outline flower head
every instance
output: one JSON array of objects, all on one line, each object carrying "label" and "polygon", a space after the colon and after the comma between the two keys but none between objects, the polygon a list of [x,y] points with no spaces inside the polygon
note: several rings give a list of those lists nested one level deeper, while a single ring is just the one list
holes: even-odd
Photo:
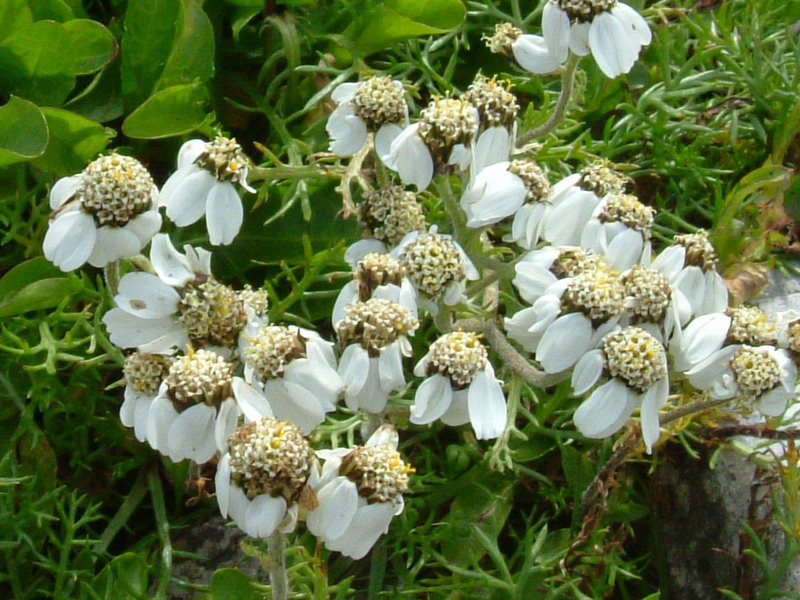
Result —
[{"label": "flower head", "polygon": [[742,306],[737,308],[728,308],[726,314],[731,317],[731,321],[727,336],[727,342],[734,344],[746,344],[752,346],[773,345],[777,339],[778,329],[761,308],[754,306]]},{"label": "flower head", "polygon": [[477,108],[480,126],[484,128],[501,126],[512,130],[519,108],[516,98],[510,91],[510,84],[498,82],[496,78],[490,78],[479,75],[463,94],[462,99]]},{"label": "flower head", "polygon": [[358,218],[364,229],[364,236],[377,239],[390,247],[395,246],[401,242],[405,235],[414,231],[424,231],[427,226],[422,206],[415,193],[406,190],[401,186],[390,184],[375,190],[368,190],[363,193],[363,202],[358,205]]}]

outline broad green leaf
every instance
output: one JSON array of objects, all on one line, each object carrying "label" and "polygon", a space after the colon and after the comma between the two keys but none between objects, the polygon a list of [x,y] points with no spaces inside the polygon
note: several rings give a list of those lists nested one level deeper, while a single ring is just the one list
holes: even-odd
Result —
[{"label": "broad green leaf", "polygon": [[83,288],[79,280],[73,278],[62,277],[43,279],[32,283],[22,288],[19,293],[0,304],[0,318],[4,318],[22,314],[30,311],[55,307],[62,301],[64,297],[79,291]]},{"label": "broad green leaf", "polygon": [[124,114],[124,104],[121,91],[120,70],[120,60],[115,60],[96,74],[92,82],[77,96],[72,99],[64,106],[72,111],[101,124],[118,118]]},{"label": "broad green leaf", "polygon": [[63,109],[43,108],[42,111],[46,117],[50,134],[50,140],[44,155],[34,160],[35,165],[44,170],[60,176],[73,174],[83,169],[89,161],[95,158],[108,144],[110,136],[103,126],[82,116]]},{"label": "broad green leaf", "polygon": [[61,24],[53,21],[38,21],[14,33],[0,43],[0,85],[0,89],[6,93],[22,96],[40,105],[60,106],[75,85],[74,59],[70,40]]},{"label": "broad green leaf", "polygon": [[47,20],[51,20],[63,23],[75,18],[73,11],[63,0],[34,0],[29,4],[33,17],[33,21]]},{"label": "broad green leaf", "polygon": [[110,62],[114,57],[116,50],[116,42],[110,31],[98,22],[86,19],[75,19],[65,23],[63,27],[71,41],[73,54],[75,62],[74,66],[76,74],[87,74],[95,72]]},{"label": "broad green leaf", "polygon": [[26,100],[12,96],[8,103],[0,109],[0,166],[31,159],[40,155],[44,152],[48,142],[48,127],[44,116],[36,105]]},{"label": "broad green leaf", "polygon": [[129,110],[139,105],[151,95],[169,57],[175,35],[175,26],[179,13],[179,0],[129,0],[125,21],[125,31],[121,43],[121,75],[122,91],[126,106]]},{"label": "broad green leaf", "polygon": [[172,50],[159,82],[159,88],[163,89],[173,85],[190,83],[197,80],[206,81],[214,75],[214,34],[210,21],[196,0],[183,0],[177,27],[177,33]]},{"label": "broad green leaf", "polygon": [[459,26],[464,20],[466,13],[463,3],[459,0],[394,0],[374,7],[361,17],[346,30],[345,35],[354,41],[355,48],[363,55],[368,55],[392,45],[396,42],[420,36],[447,32]]},{"label": "broad green leaf", "polygon": [[218,570],[213,574],[210,587],[212,600],[228,600],[234,598],[238,600],[261,600],[264,596],[254,588],[254,580],[245,574],[233,568],[227,568]]},{"label": "broad green leaf", "polygon": [[36,281],[43,279],[64,276],[62,272],[45,258],[40,256],[26,261],[14,267],[4,274],[0,280],[0,302],[7,300],[11,295],[16,293],[28,285]]},{"label": "broad green leaf", "polygon": [[122,126],[123,133],[129,137],[145,139],[163,138],[185,134],[195,130],[206,118],[205,105],[208,99],[207,91],[201,83],[172,86],[156,93],[126,118]]},{"label": "broad green leaf", "polygon": [[591,482],[595,475],[595,470],[592,464],[585,455],[570,446],[561,445],[562,463],[562,467],[568,483],[577,497],[581,495]]},{"label": "broad green leaf", "polygon": [[33,21],[32,15],[30,9],[26,0],[0,0],[0,41],[4,39],[11,34],[24,28]]},{"label": "broad green leaf", "polygon": [[263,5],[259,6],[245,6],[234,9],[231,20],[231,25],[234,36],[234,38],[238,39],[242,29],[257,15],[263,10]]},{"label": "broad green leaf", "polygon": [[147,591],[148,579],[148,568],[146,563],[137,555],[133,553],[125,553],[115,558],[96,576],[92,588],[105,600],[133,600],[143,597]]}]

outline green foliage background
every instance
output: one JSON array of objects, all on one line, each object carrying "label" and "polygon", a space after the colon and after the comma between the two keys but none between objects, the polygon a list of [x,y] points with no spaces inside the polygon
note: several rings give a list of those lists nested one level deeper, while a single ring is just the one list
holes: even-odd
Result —
[{"label": "green foliage background", "polygon": [[[481,38],[503,19],[534,33],[539,31],[541,5],[534,3],[446,0],[366,0],[265,2],[261,0],[0,0],[0,273],[0,557],[0,597],[124,599],[167,595],[173,558],[169,535],[216,515],[214,499],[194,502],[187,467],[163,460],[119,424],[121,351],[111,346],[99,321],[110,302],[98,271],[63,274],[40,256],[49,212],[47,192],[57,178],[76,173],[101,152],[112,147],[141,159],[161,185],[173,169],[176,151],[186,138],[234,135],[262,170],[258,196],[246,198],[246,225],[234,244],[215,251],[215,271],[221,280],[265,286],[273,297],[271,316],[329,330],[327,320],[335,294],[344,281],[343,247],[360,235],[356,224],[341,219],[324,126],[334,86],[377,71],[412,84],[416,109],[425,105],[432,94],[463,91],[477,73],[510,77],[525,108],[525,127],[543,122],[559,90],[556,78],[529,77],[486,49]],[[746,287],[783,252],[795,249],[796,235],[787,217],[800,214],[800,128],[799,3],[764,0],[706,2],[631,2],[650,22],[655,38],[628,76],[610,81],[587,59],[567,121],[541,144],[536,157],[557,176],[600,155],[621,164],[635,178],[639,198],[660,208],[655,235],[662,240],[698,225],[711,229],[728,275]],[[522,389],[518,427],[525,437],[508,440],[510,469],[490,470],[484,446],[467,432],[435,426],[403,434],[403,449],[417,469],[404,511],[368,559],[356,562],[319,550],[309,536],[300,536],[290,555],[292,587],[304,597],[557,598],[654,598],[670,589],[652,534],[656,526],[645,465],[627,471],[609,500],[609,511],[564,571],[558,565],[581,528],[579,496],[611,453],[613,440],[586,441],[568,424],[577,402],[563,390]],[[235,570],[219,570],[208,587],[173,581],[206,598],[262,598],[266,589]],[[340,416],[319,431],[318,438],[354,439],[358,419]],[[176,242],[204,244],[203,226],[175,232]],[[409,406],[414,391],[406,389],[395,404]],[[691,451],[692,435],[688,429],[677,437]],[[428,197],[430,211],[442,210]]]}]

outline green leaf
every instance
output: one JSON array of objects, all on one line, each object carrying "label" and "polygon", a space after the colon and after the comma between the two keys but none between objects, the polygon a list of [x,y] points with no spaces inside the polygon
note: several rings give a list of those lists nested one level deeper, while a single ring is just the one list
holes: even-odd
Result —
[{"label": "green leaf", "polygon": [[208,100],[208,95],[204,86],[199,83],[187,85],[176,85],[158,92],[146,101],[125,119],[122,126],[123,133],[129,137],[145,139],[161,138],[181,135],[191,132],[201,125],[206,118],[205,104]]},{"label": "green leaf", "polygon": [[0,64],[4,66],[0,71],[0,90],[24,97],[40,105],[58,106],[62,104],[75,84],[74,62],[70,40],[61,24],[51,21],[38,21],[11,35],[0,43]]},{"label": "green leaf", "polygon": [[47,278],[52,278],[65,275],[61,271],[46,259],[40,256],[26,261],[14,267],[4,274],[0,281],[0,302],[7,300],[11,295],[16,293],[28,285],[36,281]]},{"label": "green leaf", "polygon": [[126,106],[130,109],[139,105],[151,95],[169,57],[175,35],[175,26],[179,13],[179,0],[129,0],[125,21],[125,31],[121,43],[121,75],[122,91]]},{"label": "green leaf", "polygon": [[32,15],[30,9],[26,0],[0,0],[0,40],[4,39],[11,34],[24,28],[33,21]]},{"label": "green leaf", "polygon": [[73,11],[63,0],[37,0],[30,2],[30,6],[33,16],[33,21],[47,20],[51,20],[63,23],[75,18]]},{"label": "green leaf", "polygon": [[115,558],[96,576],[92,588],[105,600],[133,600],[141,598],[146,594],[148,582],[148,569],[144,561],[137,555],[133,553],[125,553]]},{"label": "green leaf", "polygon": [[183,0],[177,27],[177,35],[173,44],[173,48],[160,79],[158,87],[162,89],[173,85],[190,83],[196,80],[205,81],[209,80],[214,74],[214,35],[212,26],[206,14],[195,0]]},{"label": "green leaf", "polygon": [[263,596],[257,590],[254,586],[255,581],[245,574],[233,568],[227,568],[218,570],[213,574],[210,587],[212,600],[228,600],[232,598],[239,600],[262,600]]},{"label": "green leaf", "polygon": [[65,106],[72,111],[101,124],[118,118],[124,114],[124,104],[121,91],[120,70],[120,61],[116,60],[96,74],[93,80],[80,94],[69,101]]},{"label": "green leaf", "polygon": [[595,475],[595,470],[592,464],[585,455],[570,446],[561,445],[562,463],[562,467],[568,483],[577,497],[579,497],[592,481]]},{"label": "green leaf", "polygon": [[8,103],[0,109],[0,166],[31,159],[40,155],[44,152],[48,142],[48,127],[44,116],[36,105],[26,100],[12,96]]},{"label": "green leaf", "polygon": [[64,109],[44,108],[42,110],[46,118],[50,134],[50,140],[44,155],[34,160],[34,164],[41,169],[61,176],[73,174],[83,169],[88,162],[96,157],[107,145],[110,139],[110,135],[103,126],[84,117]]},{"label": "green leaf", "polygon": [[383,4],[375,6],[348,28],[344,35],[353,40],[356,50],[365,56],[390,46],[396,42],[424,35],[444,33],[456,28],[464,21],[466,10],[461,0],[391,0]]},{"label": "green leaf", "polygon": [[116,50],[116,42],[114,37],[108,29],[98,22],[85,19],[75,19],[63,24],[63,26],[72,44],[72,51],[75,62],[74,66],[76,74],[81,75],[95,72],[110,62],[114,57]]},{"label": "green leaf", "polygon": [[59,277],[43,279],[32,283],[22,288],[19,293],[0,304],[0,318],[4,318],[22,314],[30,311],[55,307],[62,301],[64,297],[80,291],[82,287],[80,281],[74,278]]}]

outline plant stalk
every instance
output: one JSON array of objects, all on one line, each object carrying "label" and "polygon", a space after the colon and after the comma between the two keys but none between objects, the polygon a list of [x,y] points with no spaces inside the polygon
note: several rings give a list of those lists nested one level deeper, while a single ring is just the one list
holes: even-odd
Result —
[{"label": "plant stalk", "polygon": [[552,131],[564,120],[566,109],[574,89],[575,77],[576,70],[581,57],[571,53],[570,54],[561,76],[562,88],[555,109],[548,119],[542,124],[534,128],[527,131],[518,137],[517,144],[521,146],[532,140],[543,136]]},{"label": "plant stalk", "polygon": [[276,529],[268,538],[268,566],[273,600],[288,600],[288,580],[285,555],[286,545],[285,535],[280,531]]}]

